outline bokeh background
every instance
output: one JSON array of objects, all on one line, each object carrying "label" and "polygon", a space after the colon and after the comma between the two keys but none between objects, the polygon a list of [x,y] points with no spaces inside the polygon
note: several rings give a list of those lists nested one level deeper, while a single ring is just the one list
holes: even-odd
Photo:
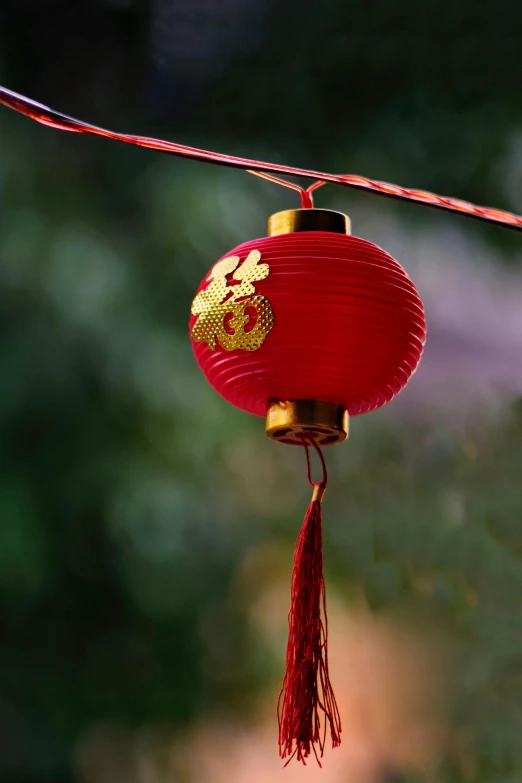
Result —
[{"label": "bokeh background", "polygon": [[[518,233],[332,186],[317,192],[316,205],[350,213],[355,233],[381,245],[405,266],[425,299],[429,331],[425,358],[407,390],[383,410],[352,422],[350,442],[328,453],[332,484],[325,502],[325,555],[330,613],[332,675],[344,719],[343,746],[325,757],[324,769],[294,765],[283,771],[277,753],[275,702],[283,671],[292,547],[309,499],[302,454],[266,440],[261,422],[227,406],[208,386],[195,365],[186,331],[190,304],[199,281],[216,259],[238,243],[265,234],[269,214],[298,204],[296,194],[244,174],[45,128],[4,108],[0,109],[0,782],[5,783],[262,783],[266,781],[516,783],[522,776],[522,244]],[[518,2],[303,0],[4,0],[0,4],[0,83],[81,119],[119,130],[163,137],[216,150],[336,172],[355,173],[522,211],[522,6]]]}]

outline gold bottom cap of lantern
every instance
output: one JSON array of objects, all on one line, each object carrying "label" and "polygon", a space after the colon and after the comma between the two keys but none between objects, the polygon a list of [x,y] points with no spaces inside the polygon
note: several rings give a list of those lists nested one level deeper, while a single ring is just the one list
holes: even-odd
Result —
[{"label": "gold bottom cap of lantern", "polygon": [[313,400],[291,400],[287,401],[269,400],[266,418],[266,434],[272,439],[281,443],[302,447],[304,442],[313,440],[318,446],[326,446],[342,442],[348,437],[349,419],[347,410],[341,405]]}]

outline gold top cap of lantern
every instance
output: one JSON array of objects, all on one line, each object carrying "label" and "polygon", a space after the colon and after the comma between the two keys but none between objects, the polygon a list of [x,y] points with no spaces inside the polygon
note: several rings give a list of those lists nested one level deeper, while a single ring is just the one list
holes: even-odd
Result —
[{"label": "gold top cap of lantern", "polygon": [[304,209],[290,209],[273,214],[268,220],[268,236],[273,236],[291,233],[315,231],[322,231],[347,235],[351,233],[351,222],[348,216],[343,213],[325,209],[308,208]]}]

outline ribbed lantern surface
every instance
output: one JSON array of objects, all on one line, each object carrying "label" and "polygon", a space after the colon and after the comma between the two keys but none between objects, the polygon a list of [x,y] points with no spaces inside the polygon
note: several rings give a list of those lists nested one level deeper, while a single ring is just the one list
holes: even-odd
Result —
[{"label": "ribbed lantern surface", "polygon": [[[419,363],[426,336],[424,308],[414,285],[400,265],[379,247],[361,238],[327,231],[302,231],[263,238],[241,244],[220,260],[237,259],[218,268],[219,285],[211,270],[200,286],[198,294],[217,286],[218,309],[207,323],[207,336],[214,330],[215,340],[201,339],[201,329],[195,328],[201,314],[191,315],[190,326],[193,347],[198,364],[214,389],[228,402],[252,414],[265,417],[269,400],[317,400],[344,406],[350,415],[358,415],[380,407],[392,399],[406,384]],[[236,294],[248,276],[242,268],[262,269],[250,287],[250,297]],[[248,332],[260,333],[260,340],[254,339],[255,348],[248,344]],[[205,308],[209,293],[199,297]],[[235,347],[241,343],[240,332],[248,348]],[[248,299],[249,305],[237,310]]]}]

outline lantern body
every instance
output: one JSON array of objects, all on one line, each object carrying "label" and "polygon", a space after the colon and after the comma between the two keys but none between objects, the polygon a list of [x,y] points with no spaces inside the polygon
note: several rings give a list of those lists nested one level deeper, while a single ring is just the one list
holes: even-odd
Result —
[{"label": "lantern body", "polygon": [[426,329],[423,306],[414,285],[400,265],[388,254],[372,243],[349,235],[324,231],[298,231],[259,239],[241,244],[220,260],[202,282],[193,305],[190,326],[192,343],[197,362],[211,385],[226,401],[251,414],[265,417],[270,400],[311,400],[343,406],[350,415],[358,415],[380,407],[392,399],[406,384],[418,365],[426,338]]}]

